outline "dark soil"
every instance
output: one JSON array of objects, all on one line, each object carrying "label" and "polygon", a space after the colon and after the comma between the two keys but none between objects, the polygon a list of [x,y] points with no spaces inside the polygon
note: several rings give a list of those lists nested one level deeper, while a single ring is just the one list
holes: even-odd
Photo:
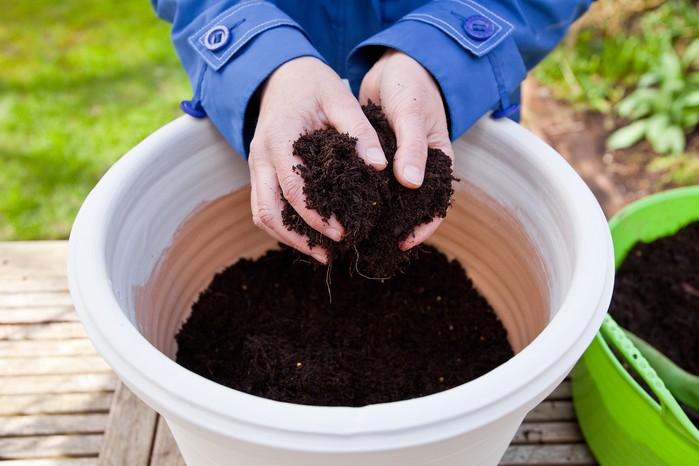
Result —
[{"label": "dark soil", "polygon": [[294,167],[304,180],[304,191],[307,208],[316,210],[327,221],[333,214],[347,231],[341,242],[334,242],[308,226],[287,201],[282,214],[284,224],[290,229],[308,237],[309,246],[319,245],[328,250],[329,262],[351,256],[359,273],[376,278],[390,277],[404,269],[417,254],[416,250],[401,251],[398,244],[410,236],[416,226],[430,221],[436,217],[444,218],[451,204],[453,192],[451,159],[439,149],[429,148],[424,183],[419,189],[410,189],[399,184],[393,176],[392,163],[396,150],[396,138],[380,107],[371,103],[362,108],[378,134],[389,165],[380,172],[366,164],[357,156],[355,148],[356,139],[330,128],[303,135],[294,144],[294,154],[300,157],[304,163]]},{"label": "dark soil", "polygon": [[257,260],[240,260],[215,277],[193,306],[192,314],[177,335],[179,364],[218,383],[261,397],[300,404],[331,406],[359,406],[415,398],[446,390],[474,379],[500,365],[513,356],[504,328],[485,299],[474,288],[458,261],[451,261],[432,247],[422,245],[421,252],[402,273],[389,280],[369,280],[354,273],[352,258],[338,257],[330,270],[299,259],[299,255],[288,247],[269,252]]},{"label": "dark soil", "polygon": [[[686,226],[673,235],[658,239],[650,243],[637,243],[617,271],[615,286],[609,313],[619,324],[642,338],[666,355],[682,368],[694,374],[699,373],[699,221]],[[699,425],[699,416],[687,410],[695,425]]]}]

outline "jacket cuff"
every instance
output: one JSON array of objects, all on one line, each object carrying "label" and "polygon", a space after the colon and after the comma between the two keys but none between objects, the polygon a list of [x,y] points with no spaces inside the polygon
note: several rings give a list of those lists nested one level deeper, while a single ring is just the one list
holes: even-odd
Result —
[{"label": "jacket cuff", "polygon": [[349,56],[348,63],[350,85],[354,92],[358,93],[362,78],[387,47],[396,49],[412,57],[430,72],[440,86],[445,103],[450,125],[450,137],[456,139],[488,111],[499,109],[503,111],[512,108],[511,96],[516,95],[520,83],[526,76],[526,70],[521,56],[511,35],[514,28],[508,21],[476,3],[468,0],[458,1],[435,1],[407,15],[392,26],[360,44]]},{"label": "jacket cuff", "polygon": [[211,20],[188,37],[188,43],[212,70],[218,70],[223,66],[247,44],[258,35],[277,27],[285,26],[294,28],[306,37],[300,26],[271,3],[254,0],[243,2],[228,9]]},{"label": "jacket cuff", "polygon": [[303,56],[312,56],[324,60],[311,44],[301,27],[273,4],[258,0],[253,0],[240,3],[220,13],[187,37],[191,65],[188,69],[194,92],[192,102],[185,102],[182,108],[193,116],[208,116],[223,136],[242,156],[247,157],[258,114],[256,90],[275,69],[290,60]]}]

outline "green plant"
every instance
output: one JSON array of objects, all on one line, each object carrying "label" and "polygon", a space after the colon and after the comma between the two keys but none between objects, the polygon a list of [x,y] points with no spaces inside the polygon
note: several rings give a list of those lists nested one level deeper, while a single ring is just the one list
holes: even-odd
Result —
[{"label": "green plant", "polygon": [[688,153],[682,153],[680,154],[671,154],[661,157],[654,158],[648,165],[647,170],[652,173],[661,173],[659,183],[661,187],[670,185],[679,186],[684,186],[699,185],[699,155]]},{"label": "green plant", "polygon": [[607,140],[607,146],[611,149],[618,149],[630,147],[645,138],[658,154],[674,153],[682,153],[686,146],[686,135],[692,132],[699,123],[699,51],[699,39],[695,39],[680,57],[669,42],[659,62],[652,70],[641,77],[635,90],[621,101],[616,108],[617,114],[633,122],[613,132]]},{"label": "green plant", "polygon": [[668,42],[680,51],[696,37],[699,29],[699,10],[691,0],[598,0],[571,30],[564,41],[544,60],[533,71],[532,76],[552,90],[554,95],[580,109],[609,113],[617,103],[635,87],[641,76],[653,69],[667,49]]}]

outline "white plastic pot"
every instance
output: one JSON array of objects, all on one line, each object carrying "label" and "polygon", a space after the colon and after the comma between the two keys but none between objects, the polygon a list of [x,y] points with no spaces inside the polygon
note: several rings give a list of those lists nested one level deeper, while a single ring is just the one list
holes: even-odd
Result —
[{"label": "white plastic pot", "polygon": [[449,255],[459,259],[505,324],[516,355],[502,366],[467,384],[422,398],[356,408],[303,406],[264,399],[229,389],[186,370],[173,361],[176,350],[174,335],[191,310],[190,306],[215,273],[241,257],[256,257],[275,245],[275,241],[253,226],[250,213],[247,165],[218,134],[208,121],[182,117],[154,133],[115,164],[87,198],[74,224],[69,244],[69,282],[78,315],[99,352],[129,388],[165,417],[188,465],[426,465],[497,464],[527,412],[544,399],[563,379],[588,346],[600,326],[610,300],[614,275],[613,253],[607,221],[593,195],[574,171],[556,152],[514,122],[483,119],[455,144],[457,177],[455,204],[430,242]]}]

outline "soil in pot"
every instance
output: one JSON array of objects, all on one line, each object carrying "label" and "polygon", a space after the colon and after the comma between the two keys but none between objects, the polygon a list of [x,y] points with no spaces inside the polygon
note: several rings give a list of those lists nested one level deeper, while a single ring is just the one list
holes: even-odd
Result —
[{"label": "soil in pot", "polygon": [[[671,359],[678,365],[690,373],[699,374],[699,254],[699,221],[686,226],[673,235],[661,238],[649,243],[638,242],[631,250],[617,271],[615,285],[609,312],[618,324],[642,338]],[[699,426],[699,414],[684,405],[684,410],[695,425]]]},{"label": "soil in pot", "polygon": [[379,135],[390,166],[379,173],[356,156],[355,140],[331,128],[300,136],[293,148],[303,162],[294,169],[304,178],[307,205],[326,218],[335,215],[347,232],[342,242],[334,243],[308,227],[287,202],[283,215],[286,227],[309,237],[309,244],[319,244],[329,251],[330,266],[325,268],[287,247],[270,251],[256,260],[242,259],[218,274],[193,306],[191,315],[177,334],[177,363],[216,382],[247,393],[279,401],[322,406],[362,406],[421,397],[460,385],[488,372],[514,356],[505,329],[487,301],[476,290],[461,265],[430,246],[424,245],[403,252],[398,244],[412,233],[415,226],[446,215],[453,195],[451,161],[441,150],[429,149],[425,180],[420,189],[407,189],[394,180],[391,163],[396,150],[396,139],[380,108],[370,103],[363,109]]},{"label": "soil in pot", "polygon": [[[177,335],[177,363],[216,382],[247,393],[275,400],[322,406],[358,406],[415,398],[451,388],[480,376],[508,360],[513,354],[504,328],[486,300],[474,288],[461,265],[428,246],[422,246],[420,253],[403,272],[388,280],[369,280],[353,272],[352,260],[338,259],[330,270],[300,259],[299,254],[289,248],[271,251],[257,260],[240,260],[217,275],[193,306],[192,314]],[[328,294],[328,285],[332,292],[332,301]]]}]

